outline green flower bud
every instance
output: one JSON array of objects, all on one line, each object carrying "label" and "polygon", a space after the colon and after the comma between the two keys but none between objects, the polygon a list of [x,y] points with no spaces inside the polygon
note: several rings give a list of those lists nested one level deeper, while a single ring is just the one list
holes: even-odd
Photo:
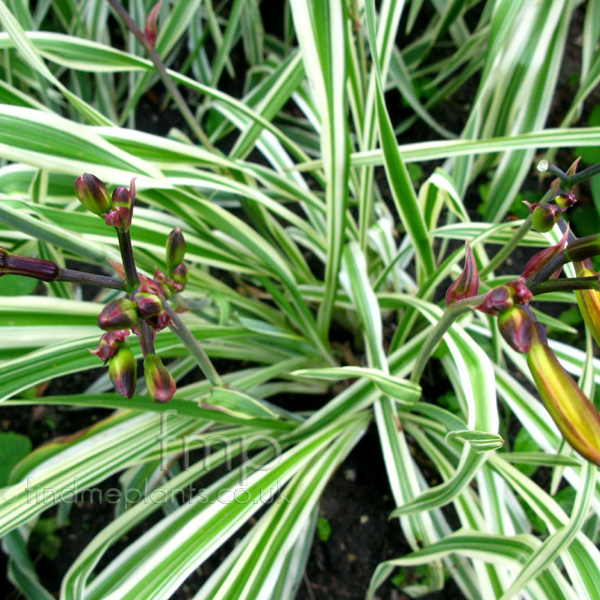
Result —
[{"label": "green flower bud", "polygon": [[537,231],[543,233],[551,231],[555,224],[557,223],[561,216],[561,210],[559,206],[548,204],[539,204],[533,209],[532,216],[532,227]]},{"label": "green flower bud", "polygon": [[187,266],[183,263],[176,267],[173,271],[172,276],[172,286],[175,291],[179,292],[183,291],[189,279],[189,274]]},{"label": "green flower bud", "polygon": [[149,395],[157,402],[164,403],[170,401],[174,395],[176,390],[176,385],[174,380],[170,373],[163,364],[161,359],[155,354],[149,354],[145,356],[144,365],[145,380]]},{"label": "green flower bud", "polygon": [[109,370],[109,376],[117,392],[122,396],[126,398],[130,398],[134,395],[137,381],[137,365],[133,354],[127,343],[121,343],[115,355],[110,359]]},{"label": "green flower bud", "polygon": [[564,193],[560,194],[554,198],[554,202],[564,211],[574,205],[578,201],[575,195],[569,192],[570,193]]},{"label": "green flower bud", "polygon": [[119,298],[108,303],[101,312],[98,318],[98,326],[105,331],[111,331],[129,329],[138,323],[140,319],[138,314],[136,304],[128,298]]},{"label": "green flower bud", "polygon": [[166,252],[168,273],[171,274],[176,267],[182,263],[186,250],[186,244],[180,228],[176,228],[169,234],[166,245]]},{"label": "green flower bud", "polygon": [[111,202],[109,193],[107,188],[102,181],[93,175],[85,173],[76,179],[75,184],[75,193],[80,202],[91,212],[99,216],[109,212],[111,208]]},{"label": "green flower bud", "polygon": [[160,314],[163,310],[162,304],[158,296],[154,294],[139,292],[134,295],[134,301],[137,306],[140,317],[144,319]]}]

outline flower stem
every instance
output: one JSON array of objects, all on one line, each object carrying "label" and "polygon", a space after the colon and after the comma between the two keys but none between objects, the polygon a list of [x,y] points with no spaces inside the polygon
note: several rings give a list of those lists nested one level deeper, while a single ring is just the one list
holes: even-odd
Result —
[{"label": "flower stem", "polygon": [[143,350],[144,357],[150,354],[155,354],[155,349],[152,331],[149,325],[146,321],[142,319],[138,326],[140,333],[139,339]]},{"label": "flower stem", "polygon": [[175,83],[169,74],[165,65],[152,44],[138,26],[137,24],[118,0],[108,0],[109,3],[122,19],[130,30],[136,37],[146,50],[165,86],[171,94],[180,111],[186,122],[197,138],[208,150],[216,151],[205,132],[201,128]]},{"label": "flower stem", "polygon": [[59,273],[55,281],[62,281],[76,283],[83,285],[88,285],[125,291],[127,285],[120,279],[64,268],[59,268]]},{"label": "flower stem", "polygon": [[600,173],[600,163],[597,163],[572,176],[569,176],[555,165],[552,164],[548,165],[547,171],[552,174],[555,175],[561,179],[561,185],[567,189],[570,189],[574,186]]},{"label": "flower stem", "polygon": [[[481,269],[480,276],[483,276],[493,271],[505,261],[513,252],[521,242],[531,228],[531,215],[528,215],[519,228],[514,234],[507,244],[502,247],[491,259],[487,265]],[[554,190],[550,189],[546,193],[539,203],[542,204],[549,203],[553,198],[555,194]]]},{"label": "flower stem", "polygon": [[593,256],[600,255],[600,234],[596,234],[570,241],[566,249],[554,257],[547,263],[536,273],[527,279],[525,282],[530,289],[545,281],[555,272],[567,263],[572,262],[581,262]]},{"label": "flower stem", "polygon": [[410,379],[412,383],[419,383],[421,378],[426,364],[429,359],[446,333],[459,316],[469,311],[482,303],[486,297],[485,293],[475,296],[456,301],[447,308],[429,336],[428,336],[417,357]]},{"label": "flower stem", "polygon": [[133,254],[133,250],[131,242],[131,238],[129,232],[125,232],[115,228],[117,232],[118,238],[125,274],[128,291],[130,291],[140,284]]},{"label": "flower stem", "polygon": [[538,295],[546,293],[564,291],[571,291],[585,289],[600,291],[600,286],[598,276],[570,278],[543,281],[529,288],[534,295]]},{"label": "flower stem", "polygon": [[164,308],[171,318],[172,324],[169,329],[174,333],[186,347],[195,360],[207,379],[213,386],[222,387],[223,383],[214,366],[205,352],[190,331],[185,325],[179,316],[164,298],[160,298]]}]

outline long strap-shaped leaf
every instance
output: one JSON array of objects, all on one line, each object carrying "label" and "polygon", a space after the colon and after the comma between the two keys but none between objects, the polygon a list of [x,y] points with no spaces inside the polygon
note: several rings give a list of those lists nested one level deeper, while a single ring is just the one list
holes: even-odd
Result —
[{"label": "long strap-shaped leaf", "polygon": [[287,553],[302,532],[304,524],[318,500],[329,478],[351,449],[362,436],[367,421],[360,418],[348,425],[348,429],[313,463],[309,464],[296,474],[285,491],[286,502],[273,505],[261,523],[248,535],[250,539],[247,546],[230,568],[224,571],[221,578],[202,588],[195,599],[199,600],[236,600],[240,598],[269,598],[276,581],[276,574],[279,573]]},{"label": "long strap-shaped leaf", "polygon": [[[500,453],[491,457],[489,463],[515,491],[526,505],[538,516],[542,519],[548,528],[554,534],[549,538],[550,546],[546,550],[554,550],[557,532],[573,532],[573,524],[577,530],[581,525],[581,517],[585,511],[585,504],[579,504],[578,509],[573,512],[571,521],[556,500],[525,475],[507,462]],[[561,549],[559,543],[559,551],[562,551],[561,558],[578,593],[578,598],[590,598],[597,600],[600,596],[600,590],[597,583],[600,579],[600,553],[596,545],[578,529],[574,536]],[[583,489],[578,498],[583,499],[591,492]],[[547,559],[553,560],[550,554],[546,554]]]},{"label": "long strap-shaped leaf", "polygon": [[[377,300],[368,278],[365,258],[358,243],[354,242],[345,247],[344,258],[345,270],[342,274],[342,281],[353,301],[362,323],[369,366],[381,370],[385,375],[389,374],[389,366],[383,347],[383,340],[381,314]],[[379,433],[384,460],[393,495],[398,504],[404,504],[420,493],[417,469],[413,462],[404,433],[398,425],[399,419],[395,404],[388,396],[383,395],[374,404],[375,417]],[[402,522],[405,535],[414,548],[418,539],[428,545],[437,539],[430,516],[426,514],[413,514]],[[431,589],[441,586],[441,564],[435,563],[432,567]]]},{"label": "long strap-shaped leaf", "polygon": [[106,125],[110,125],[112,123],[94,108],[85,102],[61,83],[50,71],[44,63],[34,47],[29,41],[24,31],[21,26],[8,9],[3,0],[0,0],[0,21],[3,27],[13,40],[20,52],[22,56],[32,68],[44,78],[60,90],[76,110],[87,119],[90,123]]},{"label": "long strap-shaped leaf", "polygon": [[[518,568],[532,553],[541,544],[535,537],[523,534],[511,537],[500,536],[474,531],[461,531],[419,551],[400,559],[396,559],[380,564],[373,577],[369,590],[368,598],[373,598],[374,592],[387,577],[393,568],[399,566],[416,566],[454,553],[489,562],[503,564],[507,563]],[[576,600],[577,598],[570,585],[557,567],[553,565],[550,569],[539,576],[539,581],[531,582],[530,589],[536,599]]]},{"label": "long strap-shaped leaf", "polygon": [[[463,400],[469,429],[495,434],[498,428],[498,417],[494,384],[494,374],[490,360],[479,346],[468,335],[461,327],[455,324],[444,337],[449,353],[445,363],[453,385],[459,397]],[[459,467],[454,477],[444,483],[430,489],[394,511],[392,515],[403,515],[439,507],[452,500],[470,482],[480,466],[486,461],[487,453],[476,453],[469,444],[465,444]],[[442,318],[442,311],[436,306],[413,296],[397,294],[388,294],[389,299],[394,298],[398,304],[416,307],[431,323],[436,323]]]},{"label": "long strap-shaped leaf", "polygon": [[319,332],[323,340],[327,339],[338,282],[345,228],[348,182],[349,145],[346,100],[346,29],[344,21],[344,6],[342,0],[333,0],[326,2],[319,0],[292,0],[290,4],[307,75],[321,113],[321,147],[327,184],[326,190],[327,212],[327,258],[325,272],[325,294],[318,313],[317,322]]},{"label": "long strap-shaped leaf", "polygon": [[414,189],[397,144],[393,128],[387,111],[383,92],[384,86],[379,69],[379,59],[376,38],[375,11],[374,0],[368,0],[365,4],[370,47],[373,58],[374,67],[377,71],[377,86],[376,109],[385,168],[397,211],[404,226],[413,243],[415,251],[419,260],[418,268],[420,279],[434,271],[434,259],[424,219],[420,209]]},{"label": "long strap-shaped leaf", "polygon": [[281,501],[285,503],[285,487],[292,477],[309,463],[313,463],[348,427],[347,419],[337,423],[274,457],[276,448],[271,448],[253,458],[249,467],[250,475],[241,481],[238,469],[230,472],[149,530],[102,571],[88,589],[88,600],[112,599],[129,600],[140,598],[148,600],[169,597],[193,570],[217,549],[263,506],[269,497],[276,498],[280,491],[284,495]]}]

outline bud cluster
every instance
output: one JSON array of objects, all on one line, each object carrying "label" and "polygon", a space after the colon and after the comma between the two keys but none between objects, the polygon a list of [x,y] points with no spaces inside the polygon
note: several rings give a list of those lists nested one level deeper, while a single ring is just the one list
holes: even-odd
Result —
[{"label": "bud cluster", "polygon": [[[97,349],[91,352],[106,362],[110,359],[109,374],[112,382],[117,392],[128,399],[134,395],[137,380],[137,366],[133,353],[125,340],[132,330],[142,340],[141,321],[148,323],[152,344],[158,332],[170,324],[170,318],[157,294],[146,290],[156,290],[156,284],[144,277],[139,289],[133,295],[112,300],[104,307],[98,318],[98,326],[107,332],[102,335]],[[174,380],[158,356],[148,353],[144,362],[145,377],[148,391],[156,402],[167,402],[172,398],[176,390]],[[155,357],[148,361],[149,356]]]},{"label": "bud cluster", "polygon": [[114,227],[123,232],[127,232],[131,224],[135,199],[135,178],[131,179],[129,191],[125,186],[116,186],[111,197],[105,184],[94,175],[85,173],[75,180],[75,193],[80,202],[91,212],[103,218],[107,225]]},{"label": "bud cluster", "polygon": [[[167,276],[156,270],[154,280],[144,275],[137,274],[140,284],[132,294],[110,301],[101,312],[98,318],[98,326],[106,331],[94,353],[105,361],[110,360],[109,373],[116,390],[128,399],[133,395],[136,383],[136,363],[129,347],[124,341],[131,329],[140,339],[144,355],[144,368],[147,390],[156,402],[167,402],[172,398],[176,390],[175,382],[161,360],[153,351],[156,334],[172,323],[171,319],[163,306],[163,301],[173,291],[179,292],[183,290],[188,280],[187,268],[183,261],[186,249],[185,241],[180,228],[175,228],[168,237],[166,247]],[[129,228],[135,192],[134,179],[129,192],[121,186],[115,190],[109,202],[106,187],[93,175],[83,175],[76,184],[80,198],[92,211],[104,217],[107,223],[125,231]],[[125,270],[122,266],[111,262],[121,277],[125,279]]]},{"label": "bud cluster", "polygon": [[[484,300],[474,308],[497,317],[499,331],[512,350],[526,354],[529,368],[543,403],[567,442],[588,461],[600,466],[600,415],[598,411],[559,362],[549,346],[544,329],[537,321],[528,305],[533,295],[527,284],[537,273],[539,278],[552,280],[558,278],[565,257],[572,259],[567,249],[568,228],[559,243],[539,252],[528,262],[520,278],[496,288],[481,296]],[[449,287],[446,298],[448,305],[478,295],[479,279],[477,268],[471,248],[467,242],[467,255],[463,271],[457,280]],[[596,289],[574,289],[582,315],[596,342],[600,345],[600,292]],[[573,254],[577,258],[598,254],[596,239],[589,239],[575,244]],[[574,264],[579,278],[591,278],[586,284],[597,282],[598,274],[593,271],[590,258]],[[570,207],[576,200],[570,195],[557,196],[557,208]]]}]

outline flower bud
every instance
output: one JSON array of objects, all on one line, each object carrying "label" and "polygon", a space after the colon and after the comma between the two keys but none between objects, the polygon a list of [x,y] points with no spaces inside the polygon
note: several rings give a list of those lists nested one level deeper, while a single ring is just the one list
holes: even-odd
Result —
[{"label": "flower bud", "polygon": [[532,204],[533,209],[532,214],[532,225],[535,230],[542,233],[549,232],[559,220],[561,216],[561,208],[553,204],[537,204],[537,206]]},{"label": "flower bud", "polygon": [[562,366],[548,345],[541,325],[534,325],[531,347],[528,357],[528,364],[543,403],[566,441],[588,461],[600,466],[600,416],[597,410]]},{"label": "flower bud", "polygon": [[496,315],[511,308],[514,303],[512,298],[513,290],[506,285],[493,289],[487,293],[483,303],[478,308],[484,312],[489,314]]},{"label": "flower bud", "polygon": [[167,239],[166,247],[167,265],[168,273],[172,273],[174,269],[182,263],[186,250],[186,244],[180,228],[175,228],[169,235]]},{"label": "flower bud", "polygon": [[446,300],[447,306],[457,301],[477,295],[479,287],[479,277],[476,262],[468,240],[467,239],[466,246],[465,265],[461,274],[449,287],[446,294]]},{"label": "flower bud", "polygon": [[111,205],[110,196],[107,188],[102,181],[93,175],[85,173],[76,179],[75,184],[75,194],[81,203],[91,212],[99,216],[109,212]]},{"label": "flower bud", "polygon": [[498,325],[500,333],[506,341],[515,351],[526,354],[530,350],[534,327],[532,317],[520,306],[513,306],[513,307],[501,313],[498,317]]},{"label": "flower bud", "polygon": [[160,314],[155,316],[151,318],[148,322],[154,331],[158,332],[164,329],[172,323],[171,318],[167,312],[163,310]]},{"label": "flower bud", "polygon": [[[533,256],[528,262],[520,278],[526,279],[532,276],[536,273],[552,259],[565,249],[569,233],[569,227],[567,227],[560,241],[555,245],[544,249]],[[559,275],[562,269],[562,267],[550,276],[550,279],[556,279]]]},{"label": "flower bud", "polygon": [[134,301],[137,306],[140,317],[145,319],[157,315],[163,311],[162,303],[157,295],[146,293],[136,293],[134,296]]},{"label": "flower bud", "polygon": [[[575,295],[582,316],[587,327],[598,345],[600,347],[600,292],[590,289],[586,290],[575,290]],[[598,277],[598,274],[590,268],[592,261],[585,261],[590,264],[587,266],[582,263],[575,263],[576,272],[579,277],[587,277],[594,276]]]},{"label": "flower bud", "polygon": [[123,186],[119,186],[113,191],[111,204],[112,208],[105,216],[106,224],[117,228],[124,232],[128,231],[131,224],[135,199],[135,177],[130,182],[130,191]]},{"label": "flower bud", "polygon": [[512,289],[513,292],[512,295],[514,302],[518,304],[528,304],[533,297],[533,293],[529,289],[526,284],[522,277],[518,279],[508,283],[507,286]]},{"label": "flower bud", "polygon": [[17,255],[11,253],[0,246],[0,276],[11,274],[26,276],[48,282],[53,281],[59,276],[59,268],[57,264],[48,260]]},{"label": "flower bud", "polygon": [[128,337],[130,332],[127,330],[117,330],[113,331],[108,331],[101,336],[98,346],[96,350],[90,350],[90,353],[94,354],[100,358],[105,363],[116,354],[120,343],[124,341]]},{"label": "flower bud", "polygon": [[189,278],[189,274],[187,266],[183,263],[175,268],[172,274],[172,287],[176,292],[180,292],[184,290]]},{"label": "flower bud", "polygon": [[160,10],[162,4],[162,0],[159,0],[154,6],[148,14],[146,22],[145,32],[144,34],[146,38],[153,47],[155,47],[157,36],[157,23]]},{"label": "flower bud", "polygon": [[176,390],[176,385],[174,380],[170,373],[163,364],[161,359],[155,354],[147,354],[144,361],[144,365],[145,379],[148,392],[155,402],[163,403],[170,401],[174,395]]},{"label": "flower bud", "polygon": [[131,398],[134,394],[137,381],[137,364],[132,352],[127,343],[120,343],[116,353],[111,359],[109,367],[109,375],[112,383],[118,393],[125,398]]},{"label": "flower bud", "polygon": [[574,194],[570,193],[562,193],[554,198],[554,202],[560,207],[563,212],[572,206],[578,201]]},{"label": "flower bud", "polygon": [[108,303],[101,312],[98,318],[98,326],[105,331],[112,331],[125,329],[129,329],[139,322],[139,316],[137,310],[136,304],[128,298],[119,298]]}]

